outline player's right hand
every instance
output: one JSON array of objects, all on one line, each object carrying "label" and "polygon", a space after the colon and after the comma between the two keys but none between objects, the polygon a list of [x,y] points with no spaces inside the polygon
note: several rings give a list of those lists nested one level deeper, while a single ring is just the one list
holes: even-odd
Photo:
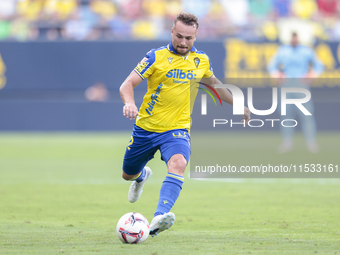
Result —
[{"label": "player's right hand", "polygon": [[128,103],[124,105],[123,110],[123,115],[131,120],[136,118],[136,117],[138,114],[138,109],[135,104],[132,103]]},{"label": "player's right hand", "polygon": [[280,71],[275,71],[273,72],[269,75],[273,78],[285,78],[286,77],[284,73]]}]

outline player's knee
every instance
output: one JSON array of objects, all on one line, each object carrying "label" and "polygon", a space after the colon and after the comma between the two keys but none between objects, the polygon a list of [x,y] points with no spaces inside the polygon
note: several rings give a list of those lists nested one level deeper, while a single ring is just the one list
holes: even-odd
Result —
[{"label": "player's knee", "polygon": [[187,163],[184,157],[182,158],[184,159],[179,160],[177,163],[177,167],[179,171],[179,172],[184,173],[185,169],[187,165]]},{"label": "player's knee", "polygon": [[185,166],[181,167],[183,166],[179,167],[174,171],[172,171],[172,172],[177,174],[183,176],[185,172]]},{"label": "player's knee", "polygon": [[131,175],[126,174],[123,170],[122,177],[123,179],[128,181],[129,180],[130,180],[134,177]]},{"label": "player's knee", "polygon": [[175,155],[171,158],[169,163],[168,166],[168,170],[171,172],[176,173],[180,175],[183,175],[185,171],[186,165],[187,167],[187,162],[184,156],[179,154]]}]

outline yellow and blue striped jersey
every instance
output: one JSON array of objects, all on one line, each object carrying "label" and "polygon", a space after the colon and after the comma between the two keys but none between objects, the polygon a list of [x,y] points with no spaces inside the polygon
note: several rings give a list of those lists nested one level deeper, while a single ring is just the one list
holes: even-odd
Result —
[{"label": "yellow and blue striped jersey", "polygon": [[171,42],[166,46],[149,51],[146,55],[134,70],[142,79],[147,79],[147,92],[144,97],[136,122],[136,125],[150,132],[163,132],[175,129],[190,129],[191,120],[190,115],[197,92],[198,82],[203,78],[210,78],[213,74],[212,68],[209,58],[203,51],[199,51],[193,46],[188,55],[184,56],[177,54]]}]

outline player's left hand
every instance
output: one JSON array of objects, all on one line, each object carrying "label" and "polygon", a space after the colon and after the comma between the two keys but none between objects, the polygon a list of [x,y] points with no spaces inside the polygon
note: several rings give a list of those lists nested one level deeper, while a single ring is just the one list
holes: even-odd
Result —
[{"label": "player's left hand", "polygon": [[250,117],[251,113],[249,109],[246,107],[244,107],[244,115],[241,117],[243,118],[242,122],[246,121],[245,122],[247,125],[250,120]]},{"label": "player's left hand", "polygon": [[136,118],[136,117],[138,114],[138,109],[135,104],[132,103],[128,103],[124,105],[123,110],[123,115],[131,120]]}]

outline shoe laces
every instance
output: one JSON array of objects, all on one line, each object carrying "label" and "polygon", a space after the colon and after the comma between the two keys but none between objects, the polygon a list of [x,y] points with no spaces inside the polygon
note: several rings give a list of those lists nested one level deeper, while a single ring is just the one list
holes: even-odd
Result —
[{"label": "shoe laces", "polygon": [[135,190],[140,186],[140,182],[139,184],[136,180],[133,185],[133,190]]}]

